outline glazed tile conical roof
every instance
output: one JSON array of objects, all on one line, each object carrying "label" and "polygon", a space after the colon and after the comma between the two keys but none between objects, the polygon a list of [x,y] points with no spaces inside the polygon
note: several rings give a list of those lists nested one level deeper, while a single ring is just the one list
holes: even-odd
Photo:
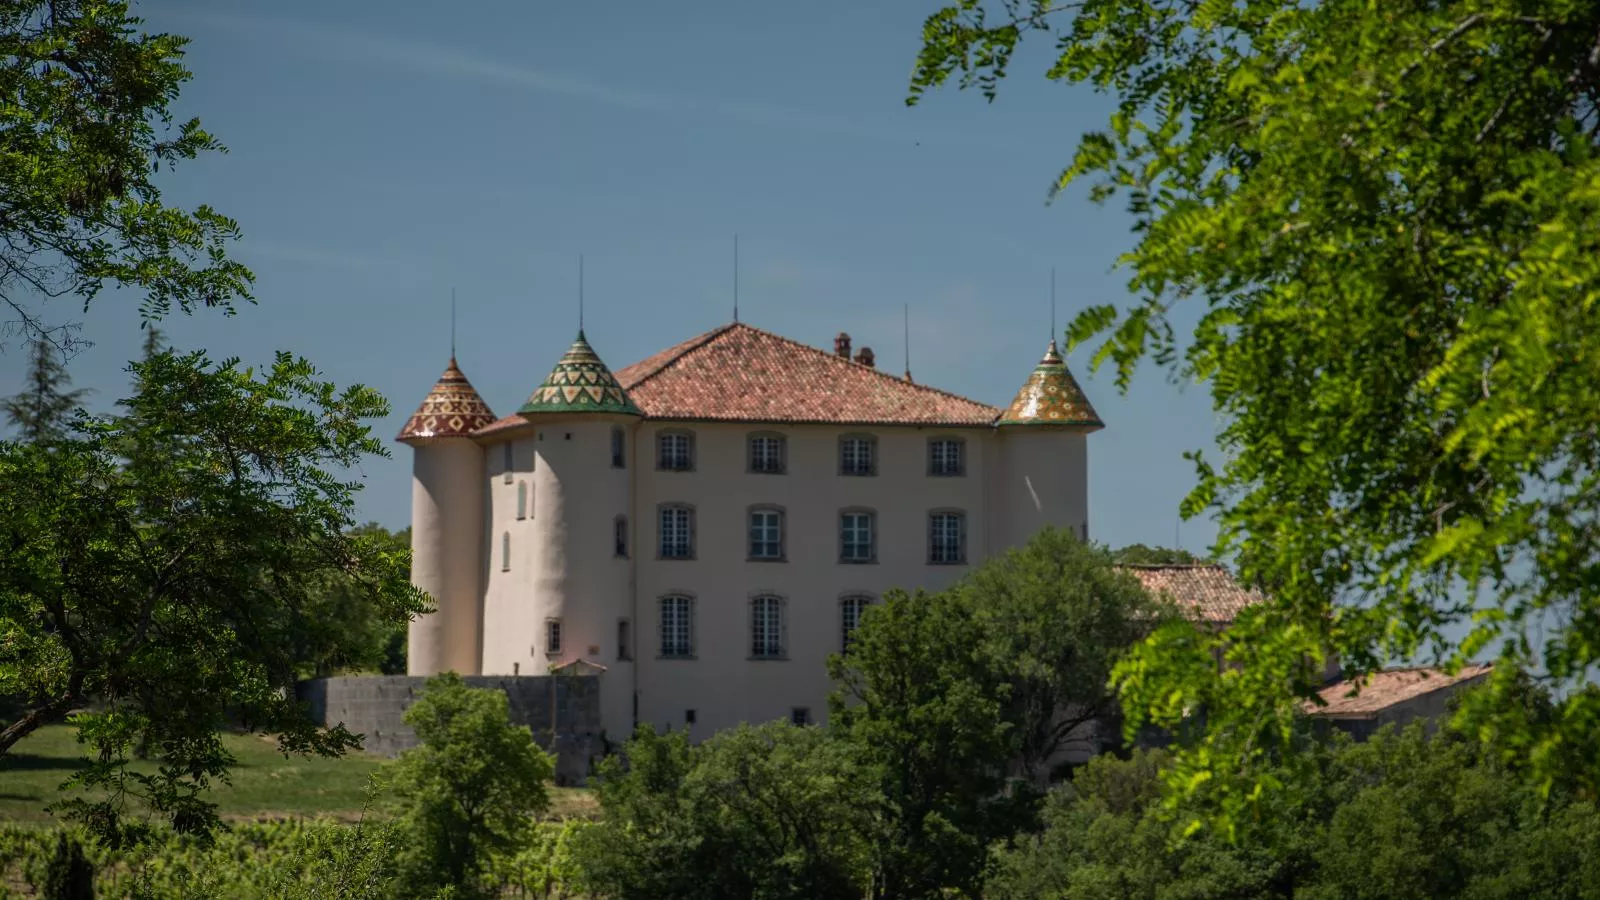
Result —
[{"label": "glazed tile conical roof", "polygon": [[410,418],[397,436],[398,441],[447,437],[464,437],[494,421],[495,417],[460,369],[452,355],[447,368],[415,413]]},{"label": "glazed tile conical roof", "polygon": [[593,350],[580,329],[578,336],[549,375],[519,410],[519,414],[562,413],[585,412],[642,415],[612,373]]},{"label": "glazed tile conical roof", "polygon": [[1103,423],[1067,368],[1053,339],[1045,354],[1011,404],[1000,416],[997,425],[1070,425],[1103,428]]}]

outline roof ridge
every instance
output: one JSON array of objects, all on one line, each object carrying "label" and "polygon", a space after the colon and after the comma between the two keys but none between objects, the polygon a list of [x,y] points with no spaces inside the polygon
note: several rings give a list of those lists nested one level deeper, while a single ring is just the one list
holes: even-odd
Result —
[{"label": "roof ridge", "polygon": [[[964,402],[994,410],[997,418],[1003,411],[1001,408],[938,388],[897,377],[873,366],[868,366],[851,359],[776,333],[743,322],[736,322],[724,327],[730,330],[735,327],[743,327],[799,348],[824,358],[855,367],[889,381]],[[692,349],[699,349],[700,345]]]}]

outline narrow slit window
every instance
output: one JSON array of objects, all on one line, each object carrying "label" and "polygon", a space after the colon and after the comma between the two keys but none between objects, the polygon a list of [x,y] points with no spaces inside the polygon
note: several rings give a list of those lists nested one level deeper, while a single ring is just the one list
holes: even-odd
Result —
[{"label": "narrow slit window", "polygon": [[509,442],[503,445],[503,450],[502,454],[503,458],[504,482],[507,484],[512,484],[514,477],[513,445]]},{"label": "narrow slit window", "polygon": [[516,519],[523,520],[527,518],[528,494],[526,481],[518,482],[517,491]]},{"label": "narrow slit window", "polygon": [[502,534],[501,553],[501,571],[506,572],[510,571],[510,535],[508,531]]},{"label": "narrow slit window", "polygon": [[614,556],[618,558],[625,558],[629,557],[628,542],[628,526],[626,516],[618,516],[614,521]]},{"label": "narrow slit window", "polygon": [[621,619],[617,625],[617,659],[625,661],[632,659],[631,622],[627,619]]},{"label": "narrow slit window", "polygon": [[622,428],[614,427],[611,433],[611,447],[612,467],[620,469],[626,467],[625,441],[625,434]]},{"label": "narrow slit window", "polygon": [[546,619],[546,655],[559,655],[562,651],[562,624],[560,619]]}]

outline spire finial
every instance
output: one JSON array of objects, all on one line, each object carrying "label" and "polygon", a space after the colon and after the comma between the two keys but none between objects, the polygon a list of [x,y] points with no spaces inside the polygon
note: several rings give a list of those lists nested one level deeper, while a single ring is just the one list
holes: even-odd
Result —
[{"label": "spire finial", "polygon": [[909,361],[909,303],[904,303],[904,336],[905,378],[907,382],[913,381]]},{"label": "spire finial", "polygon": [[584,256],[580,251],[578,263],[578,289],[579,323],[579,332],[581,336],[584,329]]},{"label": "spire finial", "polygon": [[453,286],[451,290],[450,347],[450,360],[453,365],[456,359],[456,290]]},{"label": "spire finial", "polygon": [[736,324],[739,320],[739,242],[737,231],[733,237],[733,320]]},{"label": "spire finial", "polygon": [[1050,330],[1051,342],[1055,342],[1057,321],[1056,314],[1056,289],[1055,291],[1056,279],[1055,277],[1056,271],[1052,265],[1050,279],[1051,324]]}]

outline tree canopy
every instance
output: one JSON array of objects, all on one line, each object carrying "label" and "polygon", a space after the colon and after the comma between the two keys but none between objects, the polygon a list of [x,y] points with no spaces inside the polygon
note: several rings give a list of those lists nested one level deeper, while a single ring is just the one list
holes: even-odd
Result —
[{"label": "tree canopy", "polygon": [[15,429],[20,440],[36,443],[49,443],[65,436],[73,416],[88,389],[70,389],[71,380],[56,346],[45,340],[36,340],[30,345],[31,357],[24,390],[0,402],[0,410]]},{"label": "tree canopy", "polygon": [[[1195,708],[1207,710],[1205,738],[1179,755],[1171,781],[1183,793],[1212,796],[1225,821],[1259,798],[1251,770],[1289,739],[1295,707],[1312,689],[1302,661],[1334,650],[1354,673],[1418,656],[1453,666],[1487,651],[1500,657],[1493,686],[1461,711],[1478,731],[1549,780],[1600,774],[1588,748],[1600,711],[1593,692],[1565,693],[1558,714],[1535,723],[1508,700],[1520,669],[1559,689],[1581,682],[1600,659],[1600,365],[1600,5],[1570,0],[1438,2],[1107,0],[959,0],[927,19],[909,100],[953,79],[993,95],[1024,42],[1039,34],[1056,46],[1046,77],[1110,93],[1118,105],[1103,130],[1084,135],[1054,189],[1087,180],[1092,200],[1121,199],[1134,219],[1135,246],[1122,257],[1133,302],[1089,308],[1069,326],[1072,345],[1103,335],[1092,362],[1113,364],[1123,387],[1146,357],[1207,385],[1220,418],[1220,461],[1195,455],[1198,483],[1182,506],[1186,516],[1213,511],[1221,525],[1216,553],[1236,559],[1241,577],[1273,598],[1208,642],[1176,630],[1157,633],[1120,671],[1129,713],[1169,726]],[[1178,304],[1198,305],[1196,328],[1181,335],[1170,318]],[[1215,648],[1238,666],[1210,665]]]},{"label": "tree canopy", "polygon": [[[65,806],[112,831],[123,800],[136,795],[184,830],[203,829],[215,820],[201,791],[231,764],[217,731],[233,724],[277,735],[284,751],[335,753],[356,745],[348,731],[318,728],[295,701],[292,686],[310,642],[320,654],[337,653],[360,636],[322,626],[314,599],[330,576],[361,581],[366,602],[397,623],[425,607],[424,598],[408,581],[408,553],[348,533],[357,484],[331,474],[383,449],[365,423],[388,412],[384,400],[360,385],[339,392],[304,361],[282,354],[265,374],[241,368],[232,360],[213,366],[200,354],[161,353],[133,366],[138,385],[126,416],[83,420],[70,437],[48,445],[0,442],[0,638],[0,694],[21,697],[22,713],[0,733],[0,756],[36,728],[71,717],[98,758],[76,777],[83,785],[111,791],[70,800]],[[130,770],[124,763],[134,746],[150,747],[164,762],[154,775]],[[161,446],[160,464],[128,464],[128,446]]]},{"label": "tree canopy", "polygon": [[5,215],[0,218],[0,299],[13,316],[5,323],[15,332],[65,348],[74,342],[69,323],[50,321],[40,303],[70,295],[85,308],[107,283],[140,290],[144,316],[156,319],[174,308],[219,307],[229,311],[235,299],[249,299],[250,272],[226,256],[226,245],[238,236],[237,224],[205,205],[187,211],[163,205],[155,176],[161,168],[223,148],[194,118],[175,124],[170,107],[190,73],[181,65],[185,37],[145,33],[122,0],[5,0],[0,3],[0,93],[9,99],[0,110],[0,195],[5,198]]}]

